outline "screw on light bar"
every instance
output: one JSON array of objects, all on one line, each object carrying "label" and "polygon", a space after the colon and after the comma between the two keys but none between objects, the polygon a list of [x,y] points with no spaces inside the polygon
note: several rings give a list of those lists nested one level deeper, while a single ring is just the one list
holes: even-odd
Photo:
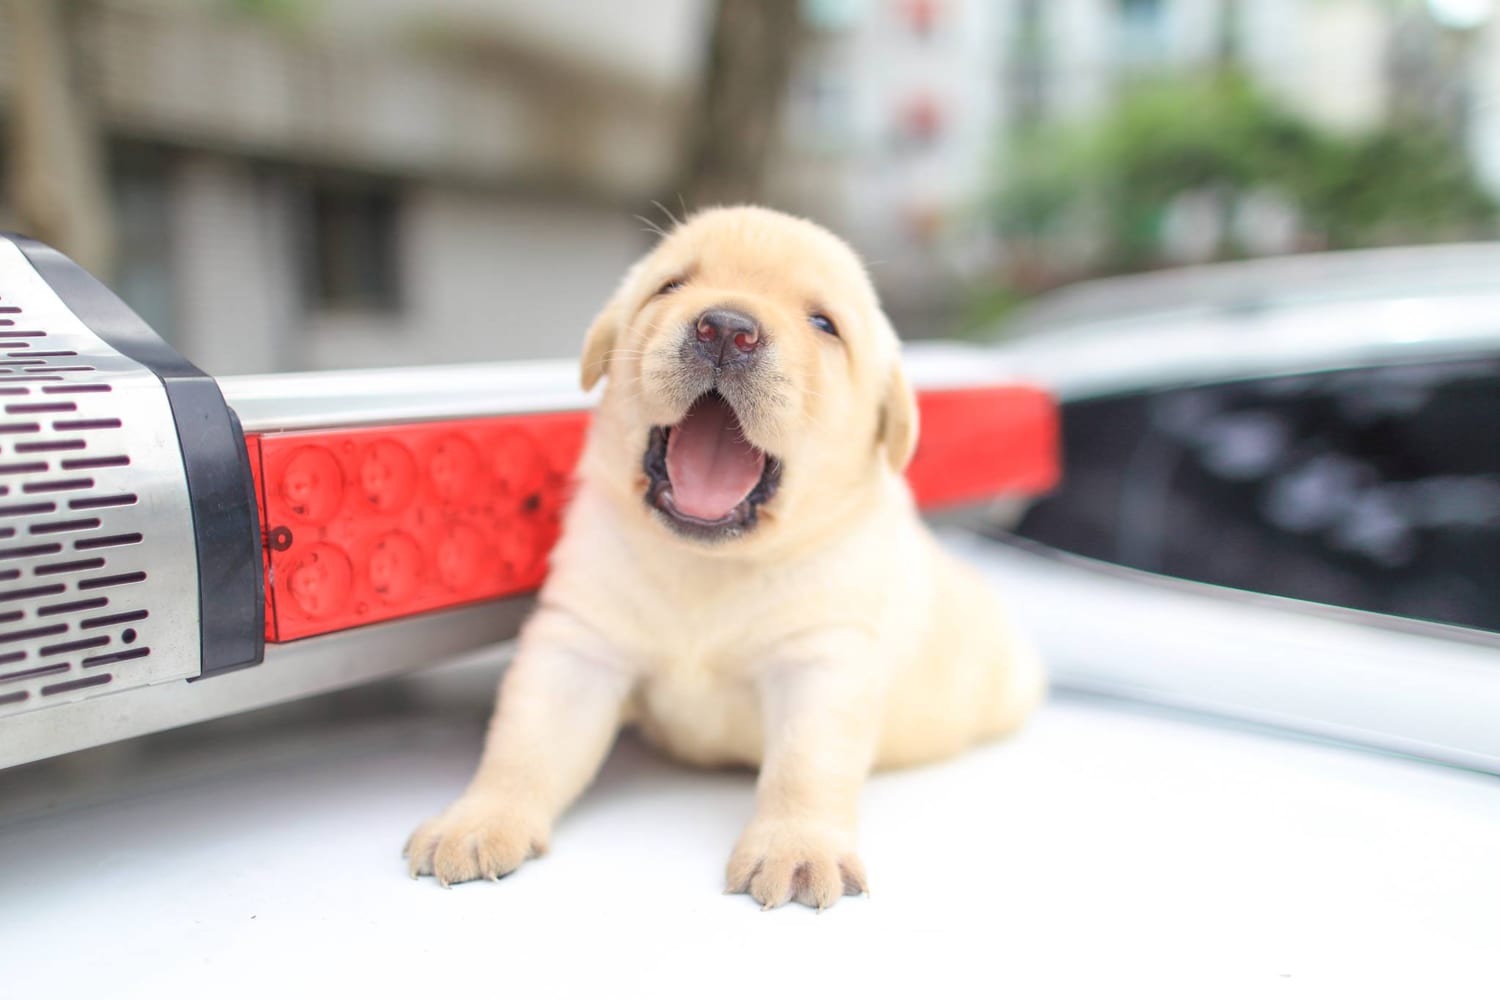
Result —
[{"label": "screw on light bar", "polygon": [[[280,642],[536,589],[546,574],[546,558],[557,537],[569,481],[583,444],[588,413],[569,412],[252,435],[247,437],[263,527],[267,578],[266,638]],[[925,508],[971,503],[998,496],[1045,492],[1059,478],[1056,406],[1044,392],[1027,387],[1005,386],[919,392],[922,428],[919,446],[908,473],[916,498]]]}]

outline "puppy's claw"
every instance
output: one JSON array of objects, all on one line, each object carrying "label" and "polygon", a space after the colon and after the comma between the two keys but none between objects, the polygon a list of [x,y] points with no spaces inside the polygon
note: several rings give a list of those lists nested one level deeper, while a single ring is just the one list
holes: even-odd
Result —
[{"label": "puppy's claw", "polygon": [[839,871],[842,881],[844,895],[862,895],[868,897],[870,893],[867,877],[862,864],[857,857],[847,856],[839,860]]}]

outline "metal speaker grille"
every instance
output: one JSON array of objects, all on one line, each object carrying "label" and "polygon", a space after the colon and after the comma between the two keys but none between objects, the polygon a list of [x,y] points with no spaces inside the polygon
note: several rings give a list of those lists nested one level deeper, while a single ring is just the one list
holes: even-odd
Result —
[{"label": "metal speaker grille", "polygon": [[198,672],[196,568],[186,485],[169,407],[160,382],[148,370],[110,348],[72,315],[10,245],[0,245],[0,717]]}]

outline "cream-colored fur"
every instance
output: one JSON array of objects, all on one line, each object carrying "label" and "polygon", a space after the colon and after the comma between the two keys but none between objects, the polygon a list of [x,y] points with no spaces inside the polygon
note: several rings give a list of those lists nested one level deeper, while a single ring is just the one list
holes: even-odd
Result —
[{"label": "cream-colored fur", "polygon": [[[794,899],[819,909],[867,886],[855,847],[857,800],[870,769],[932,761],[1018,727],[1044,694],[1044,671],[978,576],[943,553],[919,519],[901,472],[918,437],[915,403],[900,370],[897,340],[856,257],[838,238],[808,222],[756,207],[709,210],[687,219],[631,270],[588,334],[582,364],[585,386],[608,379],[579,469],[578,488],[537,609],[522,633],[515,662],[505,676],[477,775],[460,799],[416,831],[407,845],[411,872],[449,882],[502,876],[545,850],[552,823],[594,776],[622,724],[636,724],[648,740],[694,764],[759,766],[756,815],[731,853],[726,884],[770,908]],[[718,543],[680,537],[647,505],[643,458],[651,428],[679,422],[703,387],[684,374],[682,341],[702,311],[727,305],[755,316],[766,338],[760,363],[733,406],[749,441],[783,463],[781,486],[745,534]],[[834,319],[838,337],[809,325],[813,311]]]}]

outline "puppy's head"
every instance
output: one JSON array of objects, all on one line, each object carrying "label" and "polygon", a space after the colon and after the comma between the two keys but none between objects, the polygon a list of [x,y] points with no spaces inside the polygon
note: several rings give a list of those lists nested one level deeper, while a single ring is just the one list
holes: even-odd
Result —
[{"label": "puppy's head", "polygon": [[757,207],[707,210],[689,218],[632,268],[587,335],[581,366],[585,389],[609,375],[586,475],[599,476],[666,530],[695,544],[737,548],[771,538],[820,531],[868,501],[881,477],[904,467],[916,443],[915,403],[898,366],[899,344],[858,259],[842,241],[810,222]]}]

